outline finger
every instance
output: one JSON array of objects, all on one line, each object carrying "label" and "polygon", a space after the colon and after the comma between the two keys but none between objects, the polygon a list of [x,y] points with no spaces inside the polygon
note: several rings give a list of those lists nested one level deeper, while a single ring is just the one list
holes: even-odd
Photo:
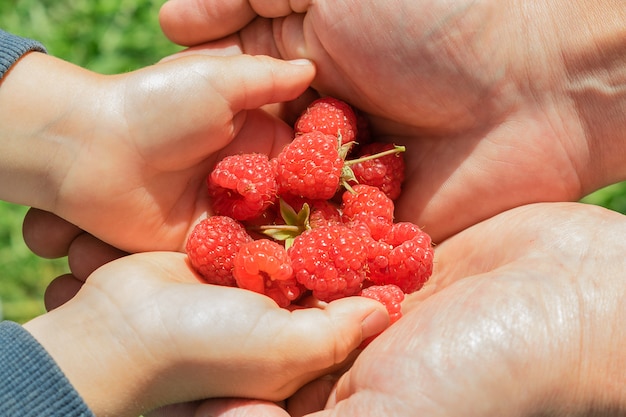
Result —
[{"label": "finger", "polygon": [[[329,369],[343,363],[363,340],[371,336],[378,334],[387,328],[389,324],[389,316],[383,305],[363,297],[347,297],[330,303],[323,309],[308,308],[292,311],[293,324],[297,330],[288,335],[299,340],[285,340],[287,346],[303,342],[311,348],[311,354],[319,353],[321,357],[317,358],[317,363],[321,364],[323,369]],[[329,340],[334,341],[334,349],[329,349],[323,345]],[[319,326],[320,320],[327,322],[327,326]]]},{"label": "finger", "polygon": [[80,228],[68,222],[52,213],[34,208],[31,208],[27,213],[23,222],[23,233],[24,241],[31,251],[39,256],[46,258],[59,258],[67,255],[71,243],[82,231]]},{"label": "finger", "polygon": [[84,282],[96,269],[109,262],[127,255],[127,253],[105,243],[91,235],[86,233],[83,233],[75,238],[69,248],[68,253],[68,262],[72,273],[75,278]]},{"label": "finger", "polygon": [[[139,119],[130,121],[140,129],[137,137],[138,145],[151,160],[157,161],[168,169],[181,169],[181,162],[186,165],[204,160],[207,154],[221,149],[237,133],[237,129],[245,120],[246,114],[241,110],[256,109],[267,104],[293,100],[306,91],[315,74],[315,68],[308,60],[288,62],[263,56],[242,55],[230,57],[187,56],[157,65],[135,73],[136,78],[132,77],[125,84],[140,101],[137,105],[152,110],[149,114],[143,113]],[[164,80],[170,80],[177,84],[177,89],[173,90]],[[180,138],[175,143],[175,153],[172,144],[172,137]],[[207,141],[207,135],[211,135],[215,139]]]},{"label": "finger", "polygon": [[252,20],[256,15],[247,0],[221,1],[193,0],[169,0],[162,7],[159,14],[160,25],[165,35],[175,43],[188,46],[195,45],[226,36],[239,30]]},{"label": "finger", "polygon": [[315,75],[315,68],[311,61],[303,60],[285,61],[264,56],[253,56],[243,55],[230,57],[214,58],[214,65],[210,66],[212,79],[217,80],[214,84],[219,93],[230,103],[233,110],[252,109],[260,107],[266,104],[282,102],[293,100],[305,92]]},{"label": "finger", "polygon": [[289,417],[289,415],[285,410],[275,403],[264,401],[241,399],[216,399],[206,401],[199,407],[194,417]]},{"label": "finger", "polygon": [[84,282],[69,274],[65,274],[54,279],[47,288],[44,294],[44,304],[47,311],[50,311],[64,304],[75,296],[82,286]]}]

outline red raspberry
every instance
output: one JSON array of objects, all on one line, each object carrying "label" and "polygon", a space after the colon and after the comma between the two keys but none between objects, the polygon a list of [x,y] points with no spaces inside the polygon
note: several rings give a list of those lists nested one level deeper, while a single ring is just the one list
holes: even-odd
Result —
[{"label": "red raspberry", "polygon": [[339,153],[337,138],[320,132],[311,132],[294,137],[293,141],[284,147],[273,163],[276,175],[276,180],[278,184],[279,194],[291,194],[311,199],[327,200],[333,197],[339,187],[344,161]]},{"label": "red raspberry", "polygon": [[393,223],[394,213],[394,203],[385,193],[376,187],[362,184],[358,184],[352,187],[353,191],[345,191],[342,196],[342,201],[341,210],[343,214],[344,222],[361,222],[367,225],[373,238],[377,240],[386,234]]},{"label": "red raspberry", "polygon": [[281,307],[286,307],[299,297],[303,291],[303,287],[295,280],[290,259],[284,247],[277,243],[268,239],[261,239],[243,244],[234,259],[234,268],[233,273],[238,287],[246,289],[269,296]]},{"label": "red raspberry", "polygon": [[295,133],[296,135],[318,131],[332,136],[336,138],[341,136],[341,144],[346,144],[355,140],[357,133],[357,117],[352,107],[348,104],[338,99],[330,97],[326,97],[314,100],[300,116],[295,123]]},{"label": "red raspberry", "polygon": [[216,214],[231,217],[238,220],[249,220],[261,215],[267,208],[276,202],[277,196],[277,186],[273,171],[267,155],[256,154],[242,154],[229,156],[221,160],[215,167],[207,179],[209,194],[212,199],[212,204]]},{"label": "red raspberry", "polygon": [[358,234],[343,225],[336,224],[317,228],[306,231],[294,239],[293,244],[288,250],[295,273],[296,279],[308,289],[312,290],[314,296],[323,301],[328,301],[360,293],[362,283],[366,275],[367,254],[363,243],[359,238]]},{"label": "red raspberry", "polygon": [[[389,284],[380,286],[375,285],[363,289],[360,295],[377,301],[383,304],[386,308],[388,312],[390,320],[390,325],[398,321],[402,316],[402,308],[401,304],[405,297],[404,292],[396,285]],[[378,335],[375,335],[363,341],[359,347],[361,349],[365,348]]]},{"label": "red raspberry", "polygon": [[242,245],[251,241],[251,237],[240,223],[230,217],[222,216],[213,216],[203,220],[195,226],[186,243],[186,251],[193,267],[208,283],[227,286],[237,286],[233,276],[234,258]]},{"label": "red raspberry", "polygon": [[401,288],[407,294],[419,290],[429,278],[432,273],[434,254],[430,236],[422,231],[417,225],[407,222],[394,223],[387,234],[379,241],[368,245],[368,278],[374,283],[379,285],[394,284]]},{"label": "red raspberry", "polygon": [[402,308],[401,304],[405,297],[405,293],[397,286],[392,284],[386,285],[374,285],[363,289],[360,295],[369,298],[376,300],[385,305],[390,317],[390,324],[392,324],[399,320],[402,316]]},{"label": "red raspberry", "polygon": [[[390,199],[394,200],[398,198],[401,192],[401,185],[405,177],[405,161],[402,153],[395,153],[377,158],[367,160],[351,165],[352,170],[358,183],[374,186],[382,190]],[[356,158],[377,154],[389,150],[394,149],[396,146],[390,143],[374,142],[358,148]]]}]

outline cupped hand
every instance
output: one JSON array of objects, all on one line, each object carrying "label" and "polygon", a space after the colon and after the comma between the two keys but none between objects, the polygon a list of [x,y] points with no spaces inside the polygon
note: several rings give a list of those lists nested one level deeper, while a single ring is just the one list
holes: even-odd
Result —
[{"label": "cupped hand", "polygon": [[209,400],[175,415],[199,417],[296,416],[322,417],[393,416],[453,416],[622,415],[626,409],[626,362],[620,348],[626,341],[626,332],[621,324],[626,317],[623,299],[626,294],[623,278],[626,224],[625,216],[598,207],[567,203],[543,203],[514,209],[474,226],[436,247],[436,269],[427,286],[409,298],[404,307],[404,316],[369,345],[336,384],[325,377],[304,387],[288,400],[286,410],[270,403],[239,400]]},{"label": "cupped hand", "polygon": [[[377,138],[407,146],[408,178],[397,206],[397,218],[423,225],[436,242],[506,209],[533,202],[575,200],[597,188],[626,178],[623,161],[624,147],[622,136],[626,96],[610,85],[619,85],[619,66],[613,58],[626,48],[619,32],[626,8],[610,4],[559,2],[539,6],[513,1],[420,1],[404,0],[358,2],[353,0],[299,1],[236,1],[225,4],[219,1],[169,0],[161,9],[161,25],[166,35],[179,44],[194,45],[193,50],[241,52],[314,60],[317,70],[313,85],[319,93],[345,99],[369,115]],[[586,27],[585,31],[572,31],[571,27]]]},{"label": "cupped hand", "polygon": [[[365,349],[348,372],[340,378],[324,410],[310,416],[460,416],[618,415],[626,410],[626,362],[620,348],[626,341],[626,332],[621,324],[626,317],[624,276],[626,217],[594,206],[562,203],[547,203],[521,207],[500,215],[460,233],[437,247],[435,271],[429,285],[407,301],[405,315]],[[309,399],[300,395],[292,400],[297,409],[313,409]]]},{"label": "cupped hand", "polygon": [[[24,167],[0,173],[5,181],[0,192],[7,200],[52,212],[112,245],[126,251],[161,250],[182,250],[187,234],[200,217],[205,215],[209,209],[204,187],[207,174],[214,163],[225,155],[244,151],[272,154],[291,138],[291,128],[281,120],[259,109],[264,104],[294,99],[306,90],[314,74],[314,67],[306,61],[295,64],[260,56],[215,57],[187,56],[121,75],[102,76],[41,53],[31,53],[21,59],[3,82],[0,97],[1,116],[10,122],[0,122],[1,135],[9,140],[0,144],[11,151],[2,156]],[[28,98],[29,111],[22,111],[21,100]]]},{"label": "cupped hand", "polygon": [[203,284],[188,263],[184,254],[171,252],[152,252],[127,256],[99,268],[87,279],[74,298],[56,309],[25,324],[25,328],[35,336],[55,360],[96,415],[135,415],[163,405],[215,397],[249,397],[275,401],[284,399],[305,383],[339,366],[364,339],[383,330],[388,325],[388,316],[383,306],[369,299],[352,297],[331,303],[323,308],[310,308],[291,311],[279,308],[270,298],[246,290]]}]

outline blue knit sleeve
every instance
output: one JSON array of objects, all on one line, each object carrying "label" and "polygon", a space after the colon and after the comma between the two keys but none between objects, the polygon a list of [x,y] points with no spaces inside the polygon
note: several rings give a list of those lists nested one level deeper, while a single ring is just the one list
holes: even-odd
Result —
[{"label": "blue knit sleeve", "polygon": [[4,75],[15,62],[26,53],[32,51],[46,52],[45,47],[40,43],[36,41],[11,34],[0,29],[0,79],[2,79]]},{"label": "blue knit sleeve", "polygon": [[0,322],[0,416],[7,417],[94,417],[92,413],[57,365],[35,338],[18,324],[8,321]]}]

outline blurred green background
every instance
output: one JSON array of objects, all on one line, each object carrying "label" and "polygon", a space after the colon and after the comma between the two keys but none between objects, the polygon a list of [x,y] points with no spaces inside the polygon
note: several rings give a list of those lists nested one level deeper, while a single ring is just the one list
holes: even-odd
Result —
[{"label": "blurred green background", "polygon": [[[45,44],[49,53],[94,71],[107,74],[125,72],[151,64],[180,49],[168,41],[161,33],[158,22],[158,11],[164,0],[0,0],[0,28],[19,35],[39,40]],[[47,260],[36,257],[24,245],[21,232],[21,223],[27,208],[0,202],[0,309],[4,318],[22,323],[44,311],[42,300],[44,289],[52,278],[67,271],[66,259]],[[584,200],[589,203],[601,205],[626,214],[626,183],[620,183],[595,193]]]},{"label": "blurred green background", "polygon": [[[0,0],[0,28],[11,33],[41,41],[51,54],[100,73],[108,74],[126,72],[154,63],[163,57],[182,49],[165,38],[160,29],[158,21],[158,11],[165,0]],[[0,317],[22,323],[45,311],[42,300],[45,288],[52,278],[68,271],[66,259],[52,260],[41,259],[33,255],[24,244],[21,231],[22,220],[27,208],[0,202]]]}]

